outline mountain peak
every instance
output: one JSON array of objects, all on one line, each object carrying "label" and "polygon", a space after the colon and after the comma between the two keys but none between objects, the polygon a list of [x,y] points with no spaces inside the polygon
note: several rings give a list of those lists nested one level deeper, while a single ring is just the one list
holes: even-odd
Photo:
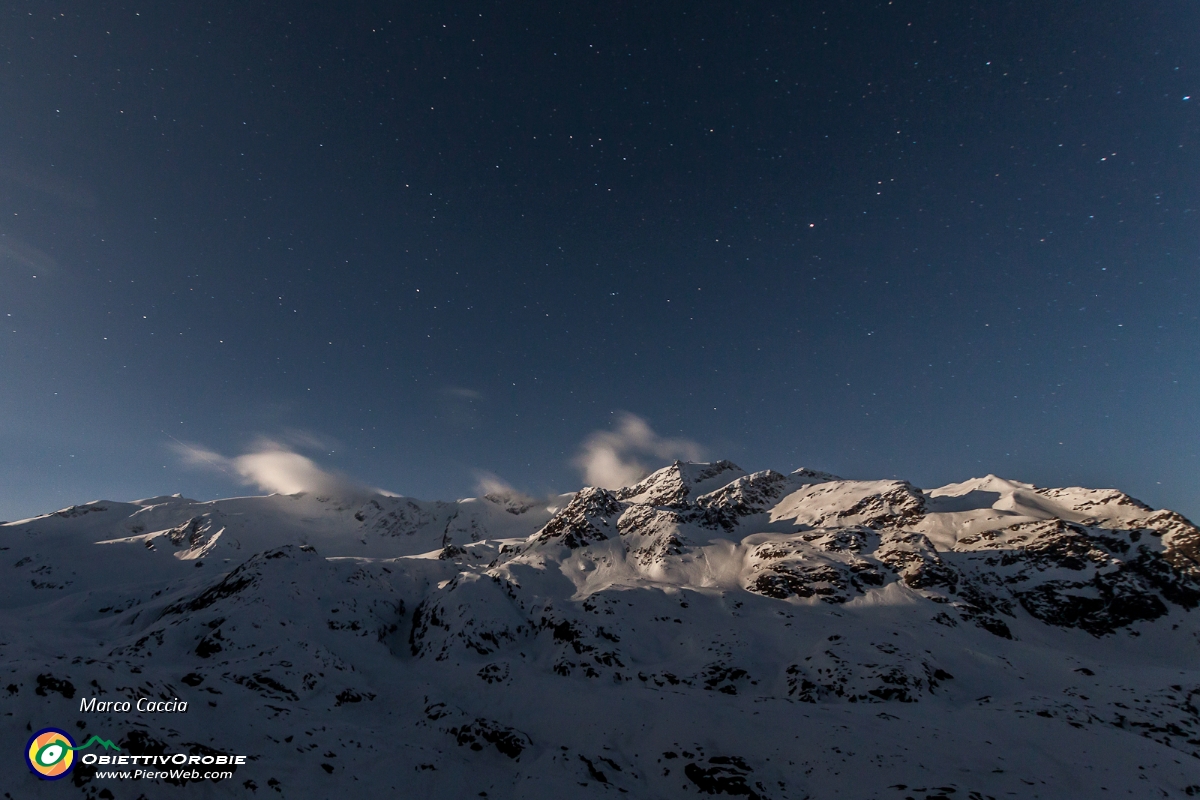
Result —
[{"label": "mountain peak", "polygon": [[843,480],[842,478],[834,474],[822,471],[808,469],[803,467],[793,471],[790,475],[803,479],[810,480],[816,482],[826,482]]},{"label": "mountain peak", "polygon": [[680,505],[694,498],[716,490],[747,473],[731,461],[723,460],[711,463],[676,461],[671,465],[661,468],[634,485],[617,490],[617,499],[633,503],[660,506]]}]

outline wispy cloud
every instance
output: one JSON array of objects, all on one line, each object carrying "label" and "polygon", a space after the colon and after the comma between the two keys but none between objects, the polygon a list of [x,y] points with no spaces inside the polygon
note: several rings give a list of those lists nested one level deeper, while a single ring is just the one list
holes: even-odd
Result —
[{"label": "wispy cloud", "polygon": [[[274,440],[261,437],[247,453],[230,458],[203,447],[174,440],[171,447],[185,464],[223,472],[244,484],[254,486],[263,491],[282,494],[302,492],[342,496],[369,493],[387,493],[363,484],[347,476],[322,469],[311,459]],[[291,432],[288,438],[297,439],[296,432]],[[322,441],[315,437],[309,437],[309,442]]]},{"label": "wispy cloud", "polygon": [[664,438],[655,433],[645,420],[633,414],[622,412],[618,417],[615,431],[596,431],[586,438],[574,463],[581,471],[587,485],[612,489],[635,483],[649,473],[650,469],[639,459],[643,457],[652,457],[659,461],[677,459],[697,461],[703,458],[702,448],[697,443],[681,438]]},{"label": "wispy cloud", "polygon": [[63,202],[69,205],[90,209],[96,207],[96,195],[86,186],[72,183],[60,177],[48,174],[39,174],[33,171],[0,166],[0,181],[11,183]]},{"label": "wispy cloud", "polygon": [[456,433],[462,433],[473,429],[480,425],[485,403],[483,394],[477,390],[462,386],[447,385],[440,388],[433,397],[437,410],[437,418],[439,423]]},{"label": "wispy cloud", "polygon": [[483,398],[483,394],[476,390],[463,387],[447,386],[442,389],[443,393],[449,396],[469,400],[479,400]]},{"label": "wispy cloud", "polygon": [[41,250],[9,234],[2,234],[0,238],[0,260],[8,259],[16,262],[27,268],[44,275],[52,272],[57,269],[57,263],[53,257]]},{"label": "wispy cloud", "polygon": [[481,495],[490,495],[507,496],[519,493],[511,485],[493,473],[485,471],[476,471],[476,491]]},{"label": "wispy cloud", "polygon": [[480,470],[476,472],[476,483],[475,490],[480,497],[500,498],[515,501],[519,503],[532,504],[536,500],[529,495],[517,489],[494,473]]}]

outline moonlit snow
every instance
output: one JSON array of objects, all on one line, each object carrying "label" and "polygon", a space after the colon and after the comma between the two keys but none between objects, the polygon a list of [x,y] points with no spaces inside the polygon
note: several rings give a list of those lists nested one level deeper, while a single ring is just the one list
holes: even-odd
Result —
[{"label": "moonlit snow", "polygon": [[[100,501],[0,526],[2,637],[0,723],[10,747],[46,725],[111,738],[130,752],[246,753],[232,779],[188,788],[95,778],[95,769],[77,765],[67,781],[49,783],[8,770],[9,797],[348,797],[512,798],[741,796],[751,798],[1008,798],[1182,797],[1200,793],[1200,624],[1200,531],[1174,512],[1153,510],[1117,490],[1047,489],[991,476],[926,491],[899,480],[854,481],[811,470],[746,473],[732,463],[676,463],[629,487],[596,489],[535,501],[509,491],[450,503],[377,495],[303,493],[197,502],[172,495],[128,503]],[[144,698],[188,701],[186,713],[84,713],[80,703]]]}]

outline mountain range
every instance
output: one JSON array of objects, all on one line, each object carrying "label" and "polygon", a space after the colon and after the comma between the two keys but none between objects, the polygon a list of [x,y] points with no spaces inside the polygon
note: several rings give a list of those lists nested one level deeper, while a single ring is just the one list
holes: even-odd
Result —
[{"label": "mountain range", "polygon": [[[11,755],[3,798],[336,797],[522,798],[743,796],[752,800],[815,798],[1003,799],[1200,796],[1200,530],[1185,518],[1111,489],[1044,488],[991,476],[927,490],[900,480],[848,480],[814,470],[748,472],[722,460],[707,464],[676,462],[623,489],[593,488],[540,500],[509,492],[443,503],[372,493],[270,495],[198,502],[175,495],[128,502],[94,501],[0,527],[0,722]],[[110,739],[128,753],[244,753],[248,762],[221,781],[114,780],[79,762],[63,782],[22,774],[16,754],[32,733],[49,726]],[[88,699],[187,701],[186,712],[118,713],[80,710]]]}]

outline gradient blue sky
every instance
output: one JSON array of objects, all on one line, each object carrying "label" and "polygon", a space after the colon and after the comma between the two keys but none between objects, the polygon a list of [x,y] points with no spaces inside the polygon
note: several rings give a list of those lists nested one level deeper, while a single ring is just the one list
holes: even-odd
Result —
[{"label": "gradient blue sky", "polygon": [[1200,52],[1196,3],[626,3],[302,3],[0,3],[0,519],[14,519],[97,498],[123,499],[177,492],[202,499],[251,491],[227,471],[184,463],[178,442],[235,457],[270,439],[370,485],[429,499],[471,495],[484,470],[530,492],[574,490],[582,479],[574,461],[588,435],[618,426],[622,411],[747,469],[813,467],[853,477],[902,477],[927,487],[991,473],[1044,485],[1117,486],[1152,504],[1200,517]]}]

